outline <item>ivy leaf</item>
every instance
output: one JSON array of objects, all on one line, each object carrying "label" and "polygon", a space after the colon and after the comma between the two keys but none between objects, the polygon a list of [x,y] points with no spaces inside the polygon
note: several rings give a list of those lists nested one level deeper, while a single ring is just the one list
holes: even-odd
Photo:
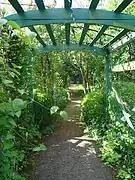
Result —
[{"label": "ivy leaf", "polygon": [[60,115],[64,120],[68,120],[68,116],[67,112],[64,111],[60,111]]},{"label": "ivy leaf", "polygon": [[55,113],[59,110],[59,107],[57,106],[52,106],[50,110],[51,115]]},{"label": "ivy leaf", "polygon": [[33,151],[36,152],[43,151],[47,150],[47,148],[44,144],[40,144],[39,146],[34,148]]},{"label": "ivy leaf", "polygon": [[2,149],[6,150],[11,149],[14,145],[14,143],[10,140],[5,140],[3,144],[4,148]]},{"label": "ivy leaf", "polygon": [[23,99],[16,99],[18,98],[14,99],[12,103],[14,111],[19,111],[25,108],[26,106],[26,101],[21,100]]},{"label": "ivy leaf", "polygon": [[7,20],[5,19],[0,19],[0,26],[6,24],[7,22]]},{"label": "ivy leaf", "polygon": [[135,112],[135,107],[131,110]]},{"label": "ivy leaf", "polygon": [[14,29],[16,29],[21,30],[20,26],[15,22],[13,21],[8,21],[7,24],[8,24]]}]

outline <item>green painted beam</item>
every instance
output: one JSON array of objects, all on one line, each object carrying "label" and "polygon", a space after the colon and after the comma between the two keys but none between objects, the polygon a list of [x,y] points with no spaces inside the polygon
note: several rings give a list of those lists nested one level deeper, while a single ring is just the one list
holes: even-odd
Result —
[{"label": "green painted beam", "polygon": [[112,26],[116,27],[130,30],[135,31],[135,16],[124,14],[122,13],[118,14],[114,12],[103,10],[95,10],[93,11],[85,8],[79,9],[81,8],[72,9],[72,11],[74,18],[72,18],[70,12],[67,11],[63,8],[54,8],[50,9],[45,9],[42,13],[38,10],[31,10],[22,14],[15,14],[5,17],[5,19],[10,20],[12,20],[19,24],[21,27],[25,27],[35,25],[52,24],[56,24],[75,23],[82,23],[104,25]]},{"label": "green painted beam", "polygon": [[95,46],[91,47],[86,45],[81,45],[81,46],[77,44],[64,45],[62,44],[58,46],[49,45],[43,48],[43,47],[38,48],[37,51],[37,52],[42,53],[53,51],[59,51],[57,52],[66,51],[84,51],[92,53],[96,55],[98,55],[105,56],[105,52],[102,48],[94,47]]},{"label": "green painted beam", "polygon": [[107,44],[103,47],[106,48],[111,45],[115,43],[115,42],[119,40],[125,35],[129,32],[129,30],[125,30],[127,29],[123,30],[115,37]]},{"label": "green painted beam", "polygon": [[94,38],[90,44],[90,46],[93,46],[97,41],[104,33],[109,26],[108,25],[104,25],[99,31],[95,38]]},{"label": "green painted beam", "polygon": [[66,23],[65,25],[65,29],[66,39],[66,44],[69,45],[70,41],[70,24]]},{"label": "green painted beam", "polygon": [[44,48],[46,45],[36,30],[33,26],[29,26],[29,28],[31,31],[36,33],[36,37],[39,42],[43,45]]},{"label": "green painted beam", "polygon": [[[84,28],[83,28],[82,32],[79,43],[81,45],[82,44],[84,40],[86,35],[89,28],[89,24],[84,24]],[[95,10],[100,0],[92,0],[92,1],[89,8],[91,10]]]},{"label": "green painted beam", "polygon": [[83,28],[82,32],[79,43],[81,46],[84,40],[86,35],[89,28],[89,24],[84,24],[84,28]]},{"label": "green painted beam", "polygon": [[72,0],[64,0],[64,7],[67,11],[68,10],[71,8],[72,4]]},{"label": "green painted beam", "polygon": [[[65,26],[65,32],[66,40],[66,44],[69,45],[70,41],[70,23],[66,23]],[[72,0],[64,0],[64,8],[71,13],[72,13],[71,8],[72,4]]]},{"label": "green painted beam", "polygon": [[45,6],[43,0],[35,0],[36,6],[37,4],[38,9],[43,10],[45,9]]},{"label": "green painted beam", "polygon": [[113,12],[119,13],[123,11],[133,0],[123,0],[119,6],[117,7],[119,8],[115,8],[117,9]]},{"label": "green painted beam", "polygon": [[50,24],[49,24],[45,25],[45,26],[47,30],[51,40],[53,44],[53,45],[57,45],[53,32]]},{"label": "green painted beam", "polygon": [[[123,0],[121,4],[118,6],[114,12],[116,13],[120,13],[134,0]],[[93,40],[90,45],[92,46],[95,44],[93,43],[97,43],[96,42],[103,34],[109,26],[107,25],[108,26],[103,26],[99,32]]]},{"label": "green painted beam", "polygon": [[[17,12],[20,17],[21,15],[24,16],[25,12],[20,4],[17,0],[8,0],[13,7]],[[40,36],[37,32],[35,28],[32,26],[27,27],[32,31],[36,33],[37,36],[36,37],[39,42],[43,45],[44,48],[46,45],[43,41]]]},{"label": "green painted beam", "polygon": [[[54,45],[58,44],[56,43],[54,35],[50,24],[48,24],[44,26],[46,27],[46,28],[51,40],[53,44]],[[43,0],[35,0],[36,3],[38,8],[40,11],[44,11],[45,10],[45,6]]]}]

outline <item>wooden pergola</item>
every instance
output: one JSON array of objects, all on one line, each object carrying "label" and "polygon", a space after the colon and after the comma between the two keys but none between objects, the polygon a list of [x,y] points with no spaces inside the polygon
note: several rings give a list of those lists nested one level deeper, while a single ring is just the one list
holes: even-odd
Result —
[{"label": "wooden pergola", "polygon": [[[111,87],[110,74],[111,69],[110,66],[110,50],[112,45],[118,41],[129,32],[135,31],[135,16],[127,14],[121,12],[134,0],[123,0],[119,6],[113,11],[102,10],[100,9],[96,9],[98,4],[100,0],[92,0],[88,8],[72,8],[72,0],[64,0],[64,8],[51,8],[47,9],[44,4],[43,0],[34,0],[38,8],[37,10],[33,10],[25,11],[24,10],[21,5],[17,0],[8,0],[13,7],[17,13],[5,17],[5,19],[14,21],[22,27],[28,27],[31,31],[36,33],[36,37],[41,45],[39,48],[40,52],[47,52],[56,50],[57,51],[87,51],[91,53],[102,55],[106,57],[106,76],[107,82],[108,92]],[[121,32],[119,33],[106,44],[102,48],[95,45],[97,41],[101,38],[102,35],[105,35],[105,31],[111,26],[118,28],[122,28]],[[54,24],[59,24],[65,26],[65,44],[58,44],[55,37],[51,25]],[[80,39],[78,44],[71,43],[71,24],[78,23],[84,24]],[[94,39],[87,45],[83,43],[86,35],[89,30],[89,25],[100,25],[101,27],[98,33],[96,33]],[[52,46],[45,43],[35,28],[36,25],[42,25],[46,28],[52,43]]]}]

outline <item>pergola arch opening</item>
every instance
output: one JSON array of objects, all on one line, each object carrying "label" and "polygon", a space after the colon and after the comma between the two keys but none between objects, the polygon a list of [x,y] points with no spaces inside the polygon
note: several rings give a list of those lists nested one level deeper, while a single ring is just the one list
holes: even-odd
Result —
[{"label": "pergola arch opening", "polygon": [[[14,21],[20,25],[20,27],[27,27],[38,35],[36,37],[42,47],[40,48],[46,52],[54,50],[59,51],[64,50],[77,50],[88,51],[94,53],[104,54],[106,48],[112,45],[118,41],[128,33],[135,31],[135,16],[122,13],[122,12],[127,6],[133,2],[133,0],[123,0],[119,6],[113,11],[102,10],[100,9],[96,9],[100,1],[101,0],[92,0],[88,8],[72,8],[72,0],[64,0],[64,8],[46,8],[43,0],[35,0],[35,4],[37,5],[38,10],[34,10],[24,11],[24,10],[18,0],[8,0],[9,2],[18,13],[10,15],[4,18]],[[102,46],[104,47],[98,47],[94,44],[99,40],[103,34],[104,35],[106,31],[110,26],[123,29],[119,33],[107,43]],[[51,26],[54,24],[61,24],[65,26],[65,45],[58,44]],[[71,43],[71,24],[75,24],[73,23],[84,24],[80,38],[78,44]],[[41,37],[34,26],[38,25],[44,25],[52,42],[52,45],[47,45]],[[89,29],[93,25],[102,25],[98,33],[95,33],[95,37],[87,45],[83,43]]]}]

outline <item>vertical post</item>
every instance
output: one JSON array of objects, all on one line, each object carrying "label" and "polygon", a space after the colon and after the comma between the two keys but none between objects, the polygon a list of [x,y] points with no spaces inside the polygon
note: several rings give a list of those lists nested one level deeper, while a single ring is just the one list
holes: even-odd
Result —
[{"label": "vertical post", "polygon": [[105,69],[106,83],[106,109],[105,107],[106,111],[106,115],[105,126],[106,131],[108,129],[107,124],[109,123],[107,123],[109,119],[108,109],[109,107],[108,100],[111,90],[111,67],[110,56],[110,52],[108,48],[106,49],[105,64]]},{"label": "vertical post", "polygon": [[[34,99],[34,98],[33,94],[34,96],[33,91],[33,71],[32,73],[33,69],[33,59],[34,61],[33,57],[34,56],[30,57],[29,66],[29,80],[28,85],[29,83],[29,90],[28,88],[29,93],[29,97],[32,99]],[[35,117],[34,110],[34,106],[33,102],[31,102],[30,107],[30,112],[32,116],[32,121],[33,123],[35,118],[34,115]]]},{"label": "vertical post", "polygon": [[106,82],[106,96],[108,102],[108,98],[111,91],[111,65],[110,56],[110,52],[108,48],[107,47],[106,52],[105,67]]}]

